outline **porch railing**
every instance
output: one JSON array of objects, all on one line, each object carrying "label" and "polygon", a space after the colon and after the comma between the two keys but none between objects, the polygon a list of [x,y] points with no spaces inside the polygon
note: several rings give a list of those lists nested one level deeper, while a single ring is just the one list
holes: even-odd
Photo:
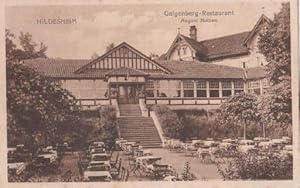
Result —
[{"label": "porch railing", "polygon": [[102,105],[106,105],[110,104],[110,100],[107,98],[97,98],[93,99],[76,99],[77,103],[75,103],[83,109],[90,109],[95,108]]},{"label": "porch railing", "polygon": [[145,103],[148,105],[160,104],[171,105],[218,105],[224,102],[227,98],[214,98],[196,97],[179,97],[175,98],[159,97],[146,97],[145,99]]}]

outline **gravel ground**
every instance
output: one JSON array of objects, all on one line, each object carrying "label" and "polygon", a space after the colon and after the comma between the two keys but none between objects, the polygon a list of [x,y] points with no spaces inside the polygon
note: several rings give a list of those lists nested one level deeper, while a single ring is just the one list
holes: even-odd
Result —
[{"label": "gravel ground", "polygon": [[[197,157],[188,157],[183,154],[185,153],[178,153],[170,151],[166,149],[161,148],[157,149],[156,148],[154,149],[150,149],[153,154],[153,155],[158,156],[162,158],[161,162],[165,164],[171,164],[178,174],[181,174],[184,170],[185,162],[188,161],[190,165],[191,169],[191,172],[196,176],[198,180],[221,180],[222,178],[218,172],[217,173],[217,168],[215,164],[205,164],[201,163],[199,158]],[[136,175],[133,173],[130,174],[128,181],[146,181],[152,180],[148,177],[144,177],[146,176],[140,175],[137,171]],[[123,152],[120,152],[120,156],[122,159],[122,164],[125,168],[129,168],[129,163],[128,158],[129,156],[123,154]]]}]

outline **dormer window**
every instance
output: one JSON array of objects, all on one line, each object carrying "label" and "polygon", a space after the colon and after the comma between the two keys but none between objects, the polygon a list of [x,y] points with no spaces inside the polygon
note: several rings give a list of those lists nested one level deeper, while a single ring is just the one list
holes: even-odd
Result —
[{"label": "dormer window", "polygon": [[183,50],[183,54],[186,55],[186,47],[184,47]]},{"label": "dormer window", "polygon": [[243,69],[244,68],[246,68],[246,62],[242,62]]}]

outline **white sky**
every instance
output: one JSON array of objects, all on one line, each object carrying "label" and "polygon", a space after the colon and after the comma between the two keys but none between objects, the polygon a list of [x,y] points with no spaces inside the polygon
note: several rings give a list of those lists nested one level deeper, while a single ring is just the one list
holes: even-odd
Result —
[{"label": "white sky", "polygon": [[[95,52],[100,55],[104,53],[107,45],[112,42],[117,45],[124,41],[128,43],[142,52],[148,55],[152,52],[159,54],[165,53],[171,44],[180,28],[182,34],[188,35],[189,25],[196,25],[198,30],[198,39],[201,40],[251,30],[254,25],[261,15],[263,13],[273,20],[273,14],[280,10],[282,1],[272,0],[267,0],[261,1],[257,0],[255,1],[243,1],[213,4],[209,3],[187,4],[151,4],[143,5],[139,4],[119,5],[53,6],[10,6],[6,8],[6,28],[17,34],[21,31],[31,33],[36,42],[43,42],[48,46],[47,55],[50,57],[54,57],[78,59],[88,59]],[[234,16],[217,16],[218,23],[204,23],[199,22],[195,24],[180,23],[181,18],[177,18],[164,16],[164,11],[184,11],[186,10],[190,11],[215,10],[234,10]],[[53,25],[37,24],[37,19],[41,18],[50,19],[59,18],[75,18],[77,22],[71,25]]]}]

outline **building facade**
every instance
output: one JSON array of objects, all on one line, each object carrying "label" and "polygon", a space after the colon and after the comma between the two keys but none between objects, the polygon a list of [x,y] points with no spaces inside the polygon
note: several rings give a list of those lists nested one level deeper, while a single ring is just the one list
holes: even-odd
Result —
[{"label": "building facade", "polygon": [[22,63],[60,82],[62,86],[71,92],[77,100],[78,104],[84,109],[94,109],[100,105],[111,104],[132,104],[139,103],[141,98],[146,105],[160,104],[189,106],[192,105],[204,108],[217,108],[228,97],[240,92],[248,92],[258,94],[263,94],[268,86],[268,82],[264,66],[266,63],[257,49],[257,42],[259,34],[270,20],[263,15],[251,31],[199,42],[197,40],[197,28],[193,25],[190,30],[190,38],[178,33],[165,56],[165,59],[155,60],[150,58],[125,42],[120,44],[98,58],[93,60],[40,59],[27,60]]}]

